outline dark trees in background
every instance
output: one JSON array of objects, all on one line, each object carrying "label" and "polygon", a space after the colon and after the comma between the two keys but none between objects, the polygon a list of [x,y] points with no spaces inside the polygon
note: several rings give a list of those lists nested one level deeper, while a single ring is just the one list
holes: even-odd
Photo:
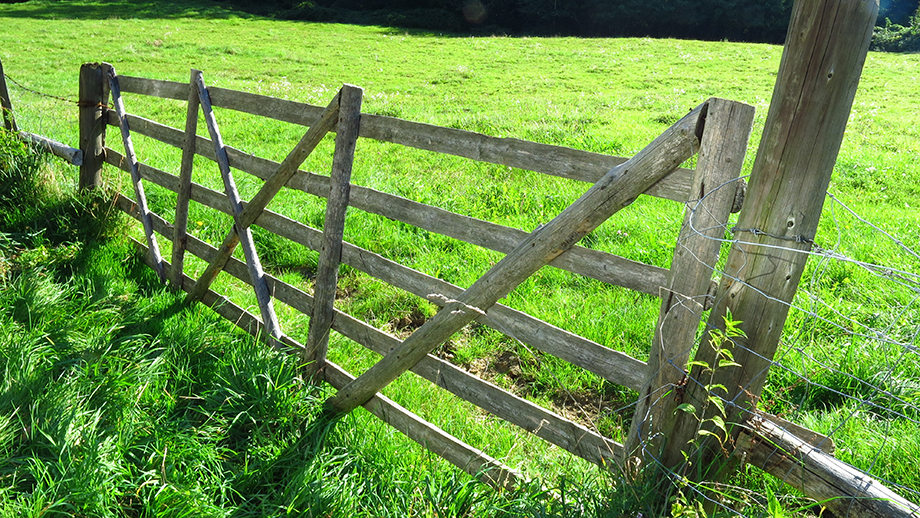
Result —
[{"label": "dark trees in background", "polygon": [[[287,18],[313,21],[370,24],[455,33],[597,37],[638,36],[779,43],[783,43],[791,12],[793,0],[305,0],[217,0],[231,3],[245,10]],[[887,20],[896,25],[910,26],[912,16],[920,5],[920,0],[881,0],[879,25],[884,27]]]}]

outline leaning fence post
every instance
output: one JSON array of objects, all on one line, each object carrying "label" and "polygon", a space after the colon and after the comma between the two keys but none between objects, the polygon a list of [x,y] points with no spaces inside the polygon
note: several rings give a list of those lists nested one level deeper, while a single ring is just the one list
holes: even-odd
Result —
[{"label": "leaning fence post", "polygon": [[[661,461],[664,467],[694,479],[715,480],[727,474],[732,463],[726,455],[753,412],[779,342],[791,301],[794,296],[812,246],[828,186],[867,53],[878,8],[878,0],[796,0],[772,100],[741,213],[734,232],[734,241],[722,278],[715,306],[709,317],[708,329],[725,329],[723,318],[729,310],[747,336],[732,341],[733,357],[738,366],[725,366],[703,376],[705,366],[719,365],[715,348],[700,346],[682,400],[701,411],[696,415],[678,411],[678,419],[671,430]],[[698,431],[702,425],[721,436],[718,441],[701,442]],[[719,417],[718,405],[707,405],[713,395],[724,401],[725,413]],[[716,428],[713,415],[728,424],[729,438]],[[852,500],[844,498],[834,502],[844,506],[843,516]],[[701,341],[708,344],[709,333]]]},{"label": "leaning fence post", "polygon": [[105,115],[106,101],[108,96],[104,71],[105,63],[86,63],[81,66],[79,81],[79,145],[83,155],[83,163],[80,167],[80,172],[78,185],[79,189],[91,189],[101,185],[104,159],[105,131]]},{"label": "leaning fence post", "polygon": [[4,122],[4,126],[7,130],[16,133],[18,130],[14,116],[10,97],[5,78],[2,62],[0,60],[0,111],[2,111],[2,116],[0,116]]}]

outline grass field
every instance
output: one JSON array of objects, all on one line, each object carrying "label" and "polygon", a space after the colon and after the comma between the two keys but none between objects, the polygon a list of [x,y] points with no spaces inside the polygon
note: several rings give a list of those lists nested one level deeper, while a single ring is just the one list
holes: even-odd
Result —
[{"label": "grass field", "polygon": [[[40,194],[32,203],[4,205],[2,350],[6,362],[0,408],[0,515],[64,514],[149,516],[310,514],[316,516],[604,515],[646,513],[639,488],[632,488],[407,376],[385,393],[442,427],[543,482],[517,494],[490,492],[360,411],[331,431],[322,449],[314,441],[326,432],[309,428],[322,393],[296,381],[292,362],[263,349],[212,316],[157,285],[121,237],[125,222],[102,228],[73,218],[108,214],[104,201],[72,198],[76,169],[38,164]],[[766,45],[643,39],[477,38],[406,32],[389,28],[282,22],[241,15],[211,2],[32,2],[0,6],[0,57],[10,82],[18,122],[23,129],[76,144],[76,106],[32,91],[74,100],[80,63],[106,60],[123,74],[187,82],[190,67],[203,70],[207,84],[325,105],[343,82],[365,88],[364,112],[624,156],[632,155],[694,106],[713,96],[745,101],[758,109],[744,174],[750,171],[782,49]],[[916,346],[917,313],[912,286],[885,285],[852,263],[814,260],[804,284],[825,306],[803,294],[788,326],[783,369],[774,369],[763,405],[835,438],[839,457],[907,489],[920,490],[914,461],[920,454],[918,359],[890,344],[859,337],[872,331]],[[920,249],[920,164],[920,55],[871,54],[866,65],[830,190],[838,200],[915,250]],[[528,231],[552,218],[587,188],[585,184],[368,141],[359,142],[353,182]],[[635,395],[483,328],[472,327],[447,346],[455,361],[547,406],[570,413],[621,441]],[[658,300],[546,268],[503,302],[641,359],[648,355]],[[352,210],[345,239],[460,286],[468,286],[501,256]],[[667,268],[683,207],[666,201],[642,199],[592,234],[590,246]],[[434,310],[431,305],[344,269],[342,309],[402,337]],[[816,242],[849,257],[916,275],[917,258],[829,201]],[[235,147],[279,161],[299,138],[303,129],[218,110],[224,141]],[[267,270],[308,289],[316,257],[265,232],[256,235]],[[796,497],[751,469],[733,482],[756,496],[737,505],[748,515],[764,514],[768,493],[796,508]],[[181,128],[186,110],[181,103],[128,97],[129,111]],[[287,193],[272,208],[321,229],[324,203]],[[194,234],[216,244],[229,226],[227,217],[198,208],[191,216]],[[135,139],[141,160],[171,172],[178,172],[178,152],[141,138]],[[375,360],[348,341],[333,336],[331,358],[359,372]],[[307,318],[281,307],[282,326],[295,338],[305,340]],[[254,298],[223,276],[217,286],[244,306],[255,307]],[[168,214],[176,202],[169,193],[150,188],[151,205]],[[215,167],[203,161],[196,165],[196,180],[220,188]],[[331,138],[304,168],[328,172]],[[510,356],[521,370],[495,373],[495,362]],[[253,194],[259,182],[240,178],[244,198]],[[571,403],[587,397],[599,406],[589,413]]]}]

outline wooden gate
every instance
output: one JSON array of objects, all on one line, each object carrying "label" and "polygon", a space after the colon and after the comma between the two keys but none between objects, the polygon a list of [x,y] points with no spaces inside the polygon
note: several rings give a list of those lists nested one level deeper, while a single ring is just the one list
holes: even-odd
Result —
[{"label": "wooden gate", "polygon": [[[144,223],[146,259],[163,277],[237,324],[274,345],[300,355],[309,374],[339,389],[326,406],[338,415],[361,405],[417,442],[461,468],[494,485],[511,486],[520,476],[502,463],[441,430],[377,392],[408,369],[456,395],[568,451],[598,465],[623,464],[624,446],[590,429],[502,389],[428,353],[464,326],[475,320],[620,385],[641,391],[653,374],[646,363],[496,302],[545,264],[663,298],[653,357],[668,357],[676,347],[662,337],[672,332],[692,342],[713,287],[712,274],[726,223],[730,211],[739,209],[742,182],[738,179],[753,119],[753,107],[713,98],[694,109],[631,159],[620,158],[360,113],[362,89],[345,84],[325,108],[206,86],[201,73],[193,70],[189,84],[119,76],[107,64],[85,64],[80,80],[86,100],[80,120],[100,119],[122,129],[125,155],[107,147],[94,155],[133,175],[134,199],[119,193],[118,206]],[[356,139],[370,138],[594,183],[583,196],[547,224],[530,233],[461,215],[349,183]],[[349,206],[504,253],[505,257],[466,290],[342,241],[345,211]],[[578,241],[642,194],[685,202],[685,216],[670,271],[575,245]],[[441,306],[441,310],[403,341],[333,308],[339,261]],[[214,105],[308,126],[303,137],[281,164],[241,152],[222,143]],[[320,252],[314,296],[263,272],[250,232],[252,224]],[[266,209],[269,202],[284,187],[327,198],[324,233]],[[185,131],[125,113],[122,92],[182,100],[188,103]],[[325,358],[331,329],[384,356],[381,361],[356,378]],[[186,233],[189,200],[229,213],[234,223],[217,247]],[[183,149],[179,177],[146,165],[135,158],[130,133],[138,133]],[[261,320],[209,288],[221,270],[253,286],[259,305]],[[307,343],[302,345],[285,335],[273,309],[274,298],[311,317]],[[179,194],[172,223],[146,209],[142,182],[153,182]],[[329,177],[297,170],[327,132],[336,132],[335,152]],[[192,181],[192,158],[195,153],[217,162],[225,188],[222,194]],[[266,180],[259,193],[246,203],[237,194],[232,169]],[[189,278],[181,268],[186,251],[210,263],[198,280]],[[84,159],[83,187],[92,187],[102,173]],[[171,264],[158,254],[157,237],[173,240]],[[210,140],[195,134],[199,108],[205,114]],[[104,125],[97,125],[84,141],[103,141]],[[696,170],[683,169],[679,165],[698,154]],[[245,263],[231,256],[238,243],[243,247]],[[115,110],[99,108],[111,91]],[[690,345],[676,352],[689,355]]]}]

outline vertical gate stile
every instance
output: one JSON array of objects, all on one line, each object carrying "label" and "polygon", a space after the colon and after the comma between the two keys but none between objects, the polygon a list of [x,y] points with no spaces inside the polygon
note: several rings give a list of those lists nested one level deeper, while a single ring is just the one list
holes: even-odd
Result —
[{"label": "vertical gate stile", "polygon": [[132,181],[143,226],[150,253],[154,263],[156,272],[161,282],[166,282],[165,266],[162,259],[153,228],[136,156],[130,135],[130,131],[115,69],[108,64],[106,72],[120,128],[126,154],[130,167]]},{"label": "vertical gate stile", "polygon": [[187,232],[192,173],[197,141],[197,127],[199,104],[198,91],[194,80],[196,72],[202,73],[193,69],[190,74],[189,91],[185,132],[186,139],[183,147],[179,179],[176,213],[174,222],[174,233],[172,257],[171,281],[174,287],[181,288],[185,250],[186,250]]},{"label": "vertical gate stile", "polygon": [[726,229],[726,223],[735,200],[736,186],[744,159],[753,122],[754,107],[741,103],[714,98],[709,101],[691,192],[691,199],[687,202],[684,219],[671,264],[669,285],[662,294],[662,302],[649,358],[649,378],[641,393],[626,445],[627,451],[645,464],[654,463],[673,426],[675,409],[681,402],[681,388],[690,352],[694,345],[717,261]]},{"label": "vertical gate stile", "polygon": [[244,225],[240,217],[243,211],[243,205],[230,170],[229,161],[221,136],[202,74],[193,72],[194,80],[198,90],[199,100],[215,150],[217,160],[230,204],[239,241],[243,248],[244,254],[264,324],[269,335],[276,340],[281,339],[282,333],[274,309],[271,295],[268,289],[263,270],[258,257],[249,225]]},{"label": "vertical gate stile", "polygon": [[334,312],[334,302],[337,284],[337,278],[341,257],[346,213],[349,201],[350,180],[359,130],[363,90],[353,85],[344,85],[340,92],[340,101],[332,170],[330,176],[330,192],[327,198],[326,216],[323,228],[323,243],[318,262],[314,295],[313,315],[310,321],[306,346],[302,358],[303,364],[316,380],[321,380]]}]

